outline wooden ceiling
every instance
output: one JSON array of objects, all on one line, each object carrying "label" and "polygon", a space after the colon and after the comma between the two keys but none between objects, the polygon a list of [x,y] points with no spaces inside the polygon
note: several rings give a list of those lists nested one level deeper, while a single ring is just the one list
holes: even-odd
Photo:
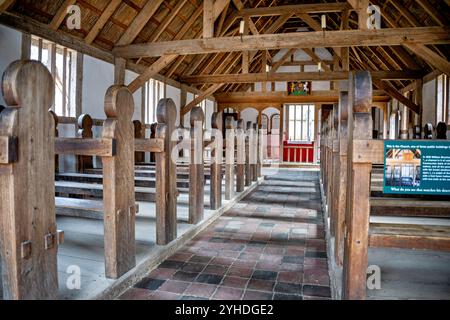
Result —
[{"label": "wooden ceiling", "polygon": [[[20,0],[14,1],[6,0],[3,5],[6,9],[6,14],[32,20],[60,33],[70,35],[97,49],[109,52],[118,45],[201,38],[203,34],[203,1],[199,0],[43,0]],[[371,0],[371,4],[380,5],[382,12],[382,28],[431,26],[449,26],[449,0]],[[389,46],[367,47],[357,46],[349,50],[350,68],[377,71],[421,70],[424,74],[433,71],[433,67],[407,48],[400,46]],[[182,56],[178,56],[159,73],[182,83],[186,76],[205,75],[236,74],[242,72],[242,51]],[[286,5],[327,3],[335,5],[338,1],[327,0],[317,1],[282,0],[216,0],[222,9],[215,23],[215,36],[238,36],[242,9],[284,6]],[[298,14],[290,12],[279,15],[250,16],[250,32],[254,34],[296,32],[300,27],[312,31],[320,28],[320,13]],[[358,19],[356,13],[350,10],[327,13],[327,30],[340,30],[342,24],[348,21],[348,29],[358,29]],[[250,73],[261,71],[266,59],[269,65],[273,65],[272,60],[279,50],[268,50],[251,53],[248,69]],[[81,8],[82,20],[80,30],[69,30],[64,22],[67,6],[75,4]],[[247,91],[251,83],[230,83],[222,85],[217,92]],[[434,45],[428,47],[448,61],[449,55],[449,45]],[[127,62],[144,67],[152,65],[158,58],[138,58]],[[399,90],[410,84],[412,80],[391,80],[390,85]],[[203,91],[215,84],[192,84]],[[292,50],[285,56],[287,65],[296,65],[290,55]],[[312,64],[317,63],[318,58],[311,49],[307,54],[311,57]],[[324,62],[326,69],[333,61]],[[328,50],[337,58],[334,49]]]}]

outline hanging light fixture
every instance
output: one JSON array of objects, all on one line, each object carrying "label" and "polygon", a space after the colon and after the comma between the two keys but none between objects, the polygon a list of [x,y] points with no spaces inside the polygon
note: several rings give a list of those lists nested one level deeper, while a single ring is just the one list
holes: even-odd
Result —
[{"label": "hanging light fixture", "polygon": [[241,42],[243,42],[243,36],[245,28],[245,21],[243,20],[241,20],[239,28],[239,33],[241,38]]},{"label": "hanging light fixture", "polygon": [[321,16],[321,26],[323,33],[324,38],[325,36],[325,31],[327,27],[326,15],[324,14],[322,15]]}]

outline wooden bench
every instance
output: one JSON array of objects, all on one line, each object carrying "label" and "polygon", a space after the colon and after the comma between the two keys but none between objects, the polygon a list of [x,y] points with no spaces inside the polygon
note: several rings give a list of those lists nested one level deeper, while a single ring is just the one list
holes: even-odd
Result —
[{"label": "wooden bench", "polygon": [[369,246],[377,248],[383,247],[386,248],[396,248],[429,250],[442,251],[450,251],[450,220],[430,218],[423,219],[399,217],[371,217],[370,221],[369,238]]}]

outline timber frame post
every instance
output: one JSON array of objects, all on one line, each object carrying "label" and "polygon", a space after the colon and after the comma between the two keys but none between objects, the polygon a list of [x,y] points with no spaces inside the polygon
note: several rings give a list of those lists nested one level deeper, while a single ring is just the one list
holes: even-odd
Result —
[{"label": "timber frame post", "polygon": [[176,174],[176,164],[171,158],[171,149],[173,151],[177,142],[172,139],[172,134],[175,129],[175,124],[177,112],[175,104],[172,99],[162,99],[158,102],[157,109],[157,123],[154,127],[154,138],[163,140],[164,148],[164,152],[152,152],[151,154],[155,156],[156,162],[156,231],[156,243],[159,245],[164,245],[169,243],[177,237],[177,197]]},{"label": "timber frame post", "polygon": [[264,155],[265,144],[264,143],[265,130],[262,128],[262,124],[258,124],[258,141],[257,160],[257,177],[262,177],[262,170]]},{"label": "timber frame post", "polygon": [[348,137],[347,125],[348,119],[348,91],[340,91],[339,112],[338,135],[338,152],[339,160],[337,168],[337,179],[335,187],[337,205],[335,208],[336,212],[335,219],[335,229],[334,233],[335,237],[335,261],[338,266],[342,266],[343,261],[344,243],[345,221],[345,214],[347,199],[346,197],[347,193],[347,159]]},{"label": "timber frame post", "polygon": [[190,144],[189,189],[189,224],[196,224],[202,220],[204,215],[204,135],[203,129],[204,119],[204,114],[201,107],[193,107],[190,113]]},{"label": "timber frame post", "polygon": [[[90,115],[86,114],[82,114],[77,118],[77,123],[78,129],[76,134],[77,138],[88,139],[93,138],[93,130],[92,132],[93,121]],[[77,172],[82,173],[87,169],[93,169],[93,160],[92,156],[80,155],[77,158]]]},{"label": "timber frame post", "polygon": [[252,153],[250,157],[251,161],[252,173],[252,181],[254,182],[258,180],[258,129],[258,125],[257,123],[253,123],[253,127],[251,132],[252,136]]},{"label": "timber frame post", "polygon": [[[3,299],[57,299],[58,291],[57,253],[60,235],[56,229],[54,173],[54,158],[55,124],[52,116],[48,111],[52,105],[54,97],[54,81],[46,67],[41,62],[26,60],[11,63],[3,75],[3,94],[7,107],[2,112],[0,120],[0,249],[2,264]],[[2,144],[5,139],[8,143]]]},{"label": "timber frame post", "polygon": [[225,199],[230,200],[234,197],[235,191],[235,130],[235,122],[232,116],[227,116],[225,123],[226,133],[226,149],[225,153],[226,157],[225,166]]},{"label": "timber frame post", "polygon": [[216,112],[212,113],[211,126],[213,130],[213,139],[211,155],[210,174],[210,206],[212,210],[218,210],[222,205],[222,173],[223,151],[223,139],[222,135],[223,117],[223,112]]},{"label": "timber frame post", "polygon": [[366,299],[366,278],[368,251],[368,239],[370,204],[370,177],[372,165],[369,159],[360,159],[360,155],[366,153],[368,144],[354,143],[358,140],[370,140],[372,136],[372,121],[371,117],[372,95],[372,81],[369,71],[358,71],[350,73],[349,81],[348,128],[348,166],[347,170],[348,176],[347,181],[348,183],[346,221],[347,230],[345,242],[343,273],[343,299]]},{"label": "timber frame post", "polygon": [[250,121],[249,120],[246,124],[246,131],[245,152],[245,186],[250,186],[252,182],[252,174],[251,161],[250,163],[252,149],[251,148],[252,141],[250,132],[251,130],[251,125],[252,125]]},{"label": "timber frame post", "polygon": [[244,191],[245,185],[245,141],[244,120],[242,119],[237,120],[236,141],[237,156],[236,163],[236,192],[240,192]]},{"label": "timber frame post", "polygon": [[105,97],[105,111],[107,118],[104,122],[102,137],[108,139],[116,139],[116,156],[102,157],[103,167],[103,191],[105,254],[106,276],[110,278],[118,278],[135,266],[135,219],[136,209],[134,183],[134,139],[132,119],[134,108],[133,96],[126,86],[114,85],[107,90]]},{"label": "timber frame post", "polygon": [[335,236],[336,210],[337,206],[338,206],[336,189],[338,177],[339,155],[339,149],[337,137],[337,133],[339,120],[339,115],[338,104],[334,104],[333,109],[331,121],[332,122],[331,137],[331,146],[330,150],[331,156],[331,162],[332,168],[331,172],[330,195],[330,225],[330,230],[331,236]]},{"label": "timber frame post", "polygon": [[[54,135],[56,138],[59,136],[58,125],[58,117],[54,111],[50,109],[49,112],[52,116],[54,121],[55,128]],[[55,154],[55,173],[59,173],[59,155]]]}]

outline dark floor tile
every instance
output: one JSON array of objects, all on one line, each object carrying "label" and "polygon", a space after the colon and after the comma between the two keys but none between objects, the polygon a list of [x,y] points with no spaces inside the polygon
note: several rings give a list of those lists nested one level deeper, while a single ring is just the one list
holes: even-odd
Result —
[{"label": "dark floor tile", "polygon": [[302,291],[302,286],[301,284],[287,283],[281,282],[277,282],[274,289],[275,292],[284,293],[301,295]]},{"label": "dark floor tile", "polygon": [[187,288],[190,284],[190,282],[181,281],[173,280],[167,280],[165,283],[160,286],[158,290],[161,291],[169,292],[178,294],[182,294]]},{"label": "dark floor tile", "polygon": [[193,255],[189,260],[189,262],[198,263],[206,264],[211,261],[212,257],[196,255]]},{"label": "dark floor tile", "polygon": [[165,260],[165,261],[161,263],[158,267],[158,268],[181,269],[185,263],[181,261],[169,260]]},{"label": "dark floor tile", "polygon": [[172,279],[176,280],[185,281],[191,281],[191,282],[197,277],[199,273],[195,272],[177,271],[172,277]]},{"label": "dark floor tile", "polygon": [[274,227],[275,225],[275,223],[261,223],[260,226],[263,227]]},{"label": "dark floor tile", "polygon": [[284,256],[282,259],[282,263],[302,264],[304,261],[304,260],[303,256]]},{"label": "dark floor tile", "polygon": [[314,251],[307,251],[305,255],[305,257],[310,258],[322,258],[326,259],[327,258],[327,254],[326,252]]},{"label": "dark floor tile", "polygon": [[255,270],[252,275],[252,279],[266,280],[270,280],[275,281],[277,277],[277,272],[264,270]]},{"label": "dark floor tile", "polygon": [[275,293],[273,299],[274,300],[303,300],[303,297],[300,295],[289,294],[279,293]]},{"label": "dark floor tile", "polygon": [[246,290],[244,293],[242,300],[271,300],[273,295],[272,292],[267,292],[250,290]]},{"label": "dark floor tile", "polygon": [[187,262],[181,269],[182,271],[189,272],[200,273],[206,266],[205,264],[193,263]]},{"label": "dark floor tile", "polygon": [[145,278],[138,283],[133,287],[138,288],[152,290],[156,290],[166,281],[164,280],[149,278]]},{"label": "dark floor tile", "polygon": [[216,284],[216,285],[221,283],[223,277],[222,275],[208,274],[207,274],[203,273],[205,274],[200,274],[195,281],[197,282],[211,284]]},{"label": "dark floor tile", "polygon": [[220,237],[213,237],[209,239],[209,242],[220,243],[225,243],[229,241],[229,239]]},{"label": "dark floor tile", "polygon": [[185,295],[183,296],[182,296],[180,300],[209,300],[206,298],[193,296],[189,296]]},{"label": "dark floor tile", "polygon": [[273,290],[275,283],[274,281],[261,280],[257,279],[250,279],[247,286],[247,289],[249,289],[261,291],[269,291],[267,292],[273,291]]},{"label": "dark floor tile", "polygon": [[308,285],[304,285],[303,288],[303,295],[308,296],[328,297],[331,297],[331,292],[329,287],[323,286]]}]

